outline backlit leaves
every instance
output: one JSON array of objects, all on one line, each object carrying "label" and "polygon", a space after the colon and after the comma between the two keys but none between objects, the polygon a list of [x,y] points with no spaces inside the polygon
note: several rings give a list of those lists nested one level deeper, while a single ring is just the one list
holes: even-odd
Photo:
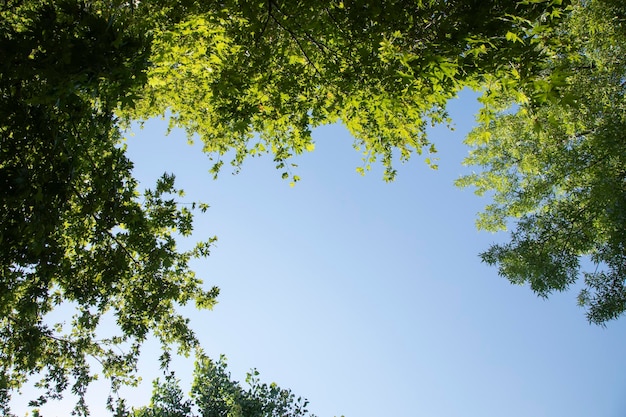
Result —
[{"label": "backlit leaves", "polygon": [[516,284],[528,284],[539,295],[546,296],[553,291],[562,291],[583,277],[585,286],[579,296],[580,304],[586,306],[590,322],[601,323],[619,316],[626,310],[626,277],[620,260],[624,258],[626,221],[626,163],[623,136],[626,118],[624,78],[626,73],[624,60],[626,8],[603,0],[577,4],[551,38],[544,38],[536,44],[547,58],[543,62],[544,69],[528,81],[498,80],[496,88],[488,90],[484,99],[494,112],[483,112],[480,126],[469,135],[467,142],[473,149],[465,163],[482,167],[482,171],[459,179],[459,186],[475,186],[478,194],[493,193],[493,201],[479,217],[478,227],[493,231],[514,226],[510,243],[493,246],[481,256],[486,263],[497,265],[501,274]]},{"label": "backlit leaves", "polygon": [[[375,161],[381,161],[385,168],[385,179],[392,180],[395,175],[393,159],[405,160],[431,145],[425,135],[426,125],[446,122],[445,103],[465,86],[477,87],[486,74],[512,70],[521,65],[527,73],[533,71],[533,59],[538,57],[535,46],[521,39],[532,39],[533,28],[542,26],[546,15],[561,7],[560,2],[538,2],[504,5],[498,2],[473,3],[436,1],[428,2],[321,2],[247,1],[232,0],[220,3],[220,8],[196,5],[187,12],[171,3],[169,12],[180,19],[165,26],[156,18],[148,83],[143,99],[127,117],[138,118],[167,115],[171,125],[184,128],[191,137],[198,135],[203,142],[205,151],[215,157],[214,174],[218,173],[223,164],[222,156],[229,152],[233,166],[239,167],[247,156],[272,153],[278,169],[284,168],[287,160],[311,148],[311,128],[342,121],[355,138],[355,148],[363,153],[365,168]],[[150,4],[145,9],[154,12]]]}]

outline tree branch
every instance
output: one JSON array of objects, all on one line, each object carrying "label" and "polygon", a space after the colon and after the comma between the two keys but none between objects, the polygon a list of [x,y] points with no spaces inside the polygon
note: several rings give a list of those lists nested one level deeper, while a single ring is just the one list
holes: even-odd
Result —
[{"label": "tree branch", "polygon": [[[281,28],[286,31],[295,42],[300,50],[303,54],[305,58],[308,63],[315,71],[319,76],[323,78],[321,73],[313,62],[300,42],[298,38],[294,32],[287,26],[282,24],[280,21],[270,10],[269,16],[271,16],[272,20]],[[280,10],[277,7],[276,9],[280,12]],[[285,15],[281,12],[281,14]]]}]

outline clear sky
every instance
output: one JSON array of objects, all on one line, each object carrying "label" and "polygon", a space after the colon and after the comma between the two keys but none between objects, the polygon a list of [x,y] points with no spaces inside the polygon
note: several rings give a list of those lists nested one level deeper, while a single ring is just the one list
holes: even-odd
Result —
[{"label": "clear sky", "polygon": [[[456,130],[438,127],[430,133],[439,150],[439,171],[432,171],[418,158],[398,167],[398,177],[394,183],[383,183],[381,167],[376,167],[364,177],[355,172],[361,157],[352,147],[352,137],[339,125],[315,130],[316,151],[298,158],[295,173],[303,179],[293,188],[280,177],[269,156],[247,160],[240,174],[232,176],[227,168],[215,182],[208,173],[211,163],[197,144],[189,146],[182,131],[165,136],[165,121],[151,121],[128,140],[129,156],[136,164],[136,176],[148,187],[165,171],[176,173],[177,184],[188,192],[184,200],[208,202],[212,208],[197,216],[195,240],[217,235],[219,239],[209,258],[194,265],[207,284],[221,287],[219,303],[212,312],[187,310],[207,352],[215,358],[225,353],[233,378],[242,381],[250,368],[258,368],[262,381],[275,382],[310,400],[310,410],[319,416],[382,417],[625,417],[626,413],[626,319],[610,322],[605,328],[589,325],[576,302],[577,289],[541,300],[526,287],[514,286],[479,261],[478,253],[507,236],[476,231],[473,218],[488,201],[453,186],[454,179],[469,170],[460,164],[467,151],[461,140],[471,127],[477,106],[471,94],[465,94],[449,106]],[[148,402],[157,354],[149,349],[141,369],[146,381],[137,392],[131,392],[131,404],[142,405]],[[193,359],[175,362],[187,392]],[[107,392],[94,392],[93,415],[98,415]]]}]

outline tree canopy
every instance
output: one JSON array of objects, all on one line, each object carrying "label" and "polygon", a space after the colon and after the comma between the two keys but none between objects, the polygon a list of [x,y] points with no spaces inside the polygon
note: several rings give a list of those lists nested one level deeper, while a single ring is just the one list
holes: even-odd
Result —
[{"label": "tree canopy", "polygon": [[191,417],[196,415],[207,417],[316,417],[307,410],[308,400],[296,396],[290,390],[281,388],[275,383],[267,384],[260,381],[259,372],[254,369],[247,374],[245,381],[249,388],[245,389],[238,381],[233,380],[227,369],[226,359],[222,356],[217,362],[205,357],[199,357],[196,362],[193,384],[191,390],[191,398],[187,398],[180,387],[180,383],[172,373],[165,376],[164,381],[156,380],[153,384],[153,394],[150,404],[133,412],[133,417]]},{"label": "tree canopy", "polygon": [[[69,390],[80,398],[76,410],[86,415],[85,390],[95,376],[89,365],[94,359],[101,365],[100,372],[110,379],[114,393],[122,383],[132,383],[140,346],[151,333],[164,344],[164,363],[170,346],[178,344],[183,354],[198,344],[185,318],[176,312],[175,306],[192,302],[202,309],[213,306],[218,289],[205,289],[188,265],[190,258],[207,255],[209,242],[199,243],[195,249],[180,252],[176,247],[176,235],[188,235],[192,228],[192,212],[177,205],[173,175],[164,175],[155,187],[139,196],[137,183],[132,176],[132,165],[120,144],[121,134],[113,111],[127,104],[130,97],[142,86],[143,72],[148,62],[149,44],[143,34],[129,30],[123,17],[109,14],[95,6],[72,1],[36,2],[4,2],[0,19],[0,48],[3,57],[0,67],[0,187],[1,195],[0,221],[0,411],[9,416],[8,399],[33,374],[40,376],[41,397],[33,401],[34,407]],[[97,337],[100,321],[107,314],[115,318],[119,333],[105,339]],[[57,308],[69,307],[76,311],[70,322],[51,322],[45,317]]]},{"label": "tree canopy", "polygon": [[316,2],[265,0],[249,1],[229,0],[216,7],[212,4],[149,2],[142,13],[151,16],[155,30],[147,85],[141,98],[127,116],[134,119],[170,114],[171,125],[185,128],[190,136],[197,134],[203,142],[206,151],[217,156],[212,172],[217,173],[223,162],[220,156],[234,150],[233,165],[239,167],[246,156],[270,152],[285,177],[299,178],[291,173],[287,160],[292,156],[314,148],[311,138],[311,128],[341,121],[355,137],[355,147],[364,154],[363,171],[378,159],[385,167],[385,180],[394,179],[393,157],[406,161],[412,154],[436,151],[425,135],[427,125],[446,121],[445,103],[466,86],[477,87],[486,74],[502,75],[516,69],[531,75],[541,52],[521,40],[547,29],[563,7],[559,1],[504,2],[498,1],[323,1]]},{"label": "tree canopy", "polygon": [[542,76],[530,83],[500,81],[487,90],[485,101],[496,116],[484,119],[466,140],[473,150],[465,163],[480,166],[479,172],[458,180],[461,186],[474,185],[478,193],[493,192],[493,201],[479,217],[478,228],[496,230],[514,226],[510,242],[493,246],[481,255],[484,262],[497,265],[501,274],[515,284],[529,283],[533,291],[544,297],[555,291],[563,291],[583,277],[584,282],[578,298],[581,305],[588,307],[587,314],[591,322],[601,324],[622,314],[626,308],[626,149],[623,134],[626,127],[626,61],[626,7],[614,2],[594,1],[577,4],[557,30],[558,37],[542,44],[548,58],[542,62]]},{"label": "tree canopy", "polygon": [[[34,406],[70,390],[79,397],[77,412],[87,414],[84,393],[98,371],[111,380],[114,395],[120,384],[133,384],[141,344],[152,334],[163,343],[162,365],[166,368],[172,345],[187,354],[199,348],[194,332],[175,307],[193,302],[201,309],[215,304],[218,288],[207,288],[188,266],[191,258],[207,256],[213,237],[186,252],[176,248],[177,237],[191,234],[193,211],[206,205],[181,206],[173,174],[164,174],[155,186],[140,194],[121,140],[128,123],[162,115],[200,141],[214,158],[213,174],[217,175],[226,157],[238,169],[247,156],[269,153],[286,179],[299,180],[289,158],[314,148],[310,130],[321,125],[342,122],[355,137],[355,148],[363,153],[362,173],[378,160],[384,165],[386,181],[395,178],[394,165],[416,154],[436,152],[425,133],[428,125],[447,121],[446,102],[464,88],[482,89],[484,107],[468,143],[475,148],[467,163],[481,166],[481,172],[459,180],[459,186],[475,185],[480,193],[494,191],[494,202],[480,218],[479,226],[493,231],[513,222],[515,228],[509,244],[492,246],[482,257],[515,283],[527,283],[542,296],[566,288],[579,278],[581,258],[587,257],[598,268],[584,273],[586,286],[578,299],[589,308],[589,320],[599,323],[618,316],[626,309],[624,232],[625,154],[621,137],[624,120],[624,6],[607,1],[527,0],[523,1],[433,0],[338,1],[229,0],[225,1],[161,0],[148,1],[6,0],[0,6],[0,191],[2,195],[0,217],[0,408],[7,415],[10,395],[36,374],[43,393]],[[99,325],[107,314],[115,320],[119,334],[105,340],[97,337]],[[70,323],[52,323],[48,317],[53,310],[69,306],[76,311]],[[100,364],[99,370],[91,370],[92,357]],[[124,407],[110,398],[111,409]]]}]

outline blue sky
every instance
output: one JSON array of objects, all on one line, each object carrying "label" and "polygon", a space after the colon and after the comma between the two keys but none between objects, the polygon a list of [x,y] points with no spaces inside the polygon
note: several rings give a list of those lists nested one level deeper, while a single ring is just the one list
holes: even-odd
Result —
[{"label": "blue sky", "polygon": [[[176,173],[177,184],[188,192],[184,200],[209,202],[211,209],[197,217],[194,239],[217,235],[219,239],[209,258],[193,265],[207,284],[221,287],[219,303],[212,312],[187,310],[207,352],[214,357],[225,354],[234,379],[243,380],[248,369],[257,367],[264,382],[274,381],[311,401],[309,409],[320,416],[372,417],[376,416],[473,417],[623,417],[626,413],[626,319],[610,322],[606,328],[589,325],[576,302],[576,289],[542,300],[525,287],[511,285],[479,260],[478,253],[507,236],[476,231],[474,217],[488,201],[453,186],[453,181],[468,170],[460,164],[467,151],[461,140],[471,127],[477,104],[469,92],[449,104],[456,131],[438,127],[430,133],[439,150],[439,171],[432,171],[418,158],[399,166],[395,183],[382,182],[382,168],[376,167],[363,178],[354,169],[361,164],[360,156],[352,147],[352,137],[339,125],[315,130],[316,150],[297,159],[300,182],[292,189],[274,168],[270,156],[246,160],[239,175],[231,175],[227,168],[215,182],[208,172],[211,164],[198,143],[189,147],[182,131],[165,136],[165,122],[154,120],[128,140],[129,155],[135,163],[137,177],[148,187],[165,171]],[[148,348],[140,369],[147,381],[132,396],[131,404],[142,405],[149,400],[151,376],[158,376],[155,351]],[[192,359],[176,361],[176,368],[187,391]],[[92,392],[95,416],[107,392]]]}]

